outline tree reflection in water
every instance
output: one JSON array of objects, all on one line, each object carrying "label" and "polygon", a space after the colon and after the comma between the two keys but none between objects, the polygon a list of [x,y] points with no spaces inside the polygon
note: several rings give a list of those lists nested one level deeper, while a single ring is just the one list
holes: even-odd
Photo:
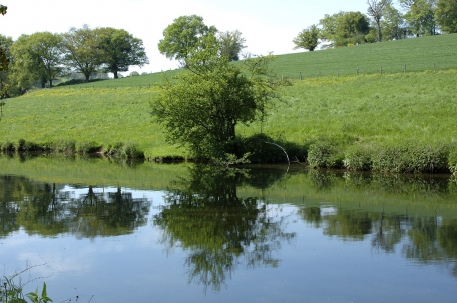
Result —
[{"label": "tree reflection in water", "polygon": [[0,182],[2,190],[0,209],[1,224],[0,237],[5,237],[21,228],[30,235],[54,236],[65,233],[73,234],[80,238],[93,238],[99,236],[110,236],[131,233],[138,227],[146,224],[150,206],[150,202],[146,199],[134,199],[131,192],[122,191],[118,187],[114,192],[98,188],[98,192],[94,192],[94,186],[72,186],[79,190],[87,190],[87,194],[82,194],[78,196],[74,196],[62,185],[35,182],[27,178],[12,176],[3,176]]},{"label": "tree reflection in water", "polygon": [[[407,210],[402,214],[384,212],[384,205],[381,211],[373,211],[363,210],[363,207],[353,208],[345,208],[344,204],[328,202],[319,206],[300,207],[298,213],[309,225],[315,228],[322,228],[324,235],[337,237],[346,241],[363,240],[371,237],[371,245],[376,252],[393,253],[400,251],[404,257],[422,264],[439,264],[451,269],[452,274],[457,278],[457,220],[436,215],[430,216],[408,214]],[[372,192],[380,191],[410,196],[428,197],[436,197],[440,199],[451,192],[449,184],[445,179],[434,179],[417,176],[413,177],[369,174],[365,175],[344,173],[345,182],[344,186],[349,191],[355,188]],[[309,177],[317,191],[328,190],[338,185],[339,176],[331,172],[325,172],[311,171]]]},{"label": "tree reflection in water", "polygon": [[[247,267],[269,266],[277,267],[280,261],[273,253],[280,249],[282,241],[289,241],[295,237],[295,233],[285,233],[286,218],[274,218],[268,210],[268,204],[256,197],[241,198],[237,197],[237,187],[251,179],[249,173],[220,170],[213,167],[197,166],[191,170],[189,178],[176,181],[168,191],[164,201],[169,205],[154,217],[154,224],[163,230],[163,236],[161,240],[169,252],[172,248],[179,246],[188,251],[188,256],[184,264],[188,267],[189,283],[193,282],[204,286],[205,292],[208,286],[217,292],[237,267],[242,264]],[[260,187],[262,183],[258,178],[251,178],[255,181],[256,187]],[[271,175],[266,174],[267,180],[272,181]]]}]

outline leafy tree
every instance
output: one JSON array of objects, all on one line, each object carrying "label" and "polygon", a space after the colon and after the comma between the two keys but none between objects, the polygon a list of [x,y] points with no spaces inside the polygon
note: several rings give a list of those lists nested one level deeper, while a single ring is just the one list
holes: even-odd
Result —
[{"label": "leafy tree", "polygon": [[346,12],[342,16],[337,28],[337,33],[336,46],[345,46],[350,43],[355,44],[362,43],[366,42],[365,36],[369,33],[370,29],[368,17],[363,14],[359,12]]},{"label": "leafy tree", "polygon": [[321,27],[321,31],[320,38],[330,43],[330,45],[334,45],[336,40],[337,40],[338,34],[338,26],[341,21],[343,16],[346,12],[339,12],[339,13],[331,15],[326,14],[323,19],[320,20],[319,23]]},{"label": "leafy tree", "polygon": [[382,35],[384,39],[391,40],[405,39],[408,35],[408,27],[405,20],[403,16],[399,10],[392,6],[387,6],[384,13],[384,18],[381,25],[382,31]]},{"label": "leafy tree", "polygon": [[15,77],[21,83],[28,83],[20,80],[21,78],[25,78],[31,81],[36,80],[44,87],[48,81],[50,87],[52,87],[52,83],[56,76],[60,73],[62,69],[60,65],[62,61],[61,52],[61,43],[62,39],[60,35],[47,32],[40,32],[30,35],[22,35],[13,45],[11,49],[14,57],[15,58],[13,66]]},{"label": "leafy tree", "polygon": [[299,36],[295,37],[293,41],[295,45],[296,45],[294,49],[302,48],[307,50],[312,51],[317,47],[320,33],[320,31],[316,24],[302,30],[298,35]]},{"label": "leafy tree", "polygon": [[449,33],[457,33],[457,0],[438,0],[435,15],[438,23],[441,27],[442,31]]},{"label": "leafy tree", "polygon": [[182,16],[175,19],[173,23],[166,27],[163,33],[163,38],[159,41],[158,46],[159,52],[171,60],[172,59],[179,60],[182,66],[186,67],[187,63],[186,63],[190,50],[197,48],[204,49],[206,45],[202,44],[203,38],[209,35],[214,35],[218,30],[213,26],[209,27],[203,23],[203,18],[196,15],[192,15],[190,16]]},{"label": "leafy tree", "polygon": [[425,35],[436,35],[436,30],[437,24],[435,18],[436,0],[399,0],[401,6],[406,12],[404,16],[408,23],[410,27],[410,31],[417,37]]},{"label": "leafy tree", "polygon": [[64,54],[64,62],[68,67],[72,68],[84,74],[86,81],[89,81],[90,76],[93,72],[97,71],[104,61],[105,57],[105,53],[101,47],[100,49],[100,31],[90,29],[88,25],[84,25],[81,29],[71,28],[68,32],[63,34],[62,46]]},{"label": "leafy tree", "polygon": [[138,38],[132,37],[134,36],[122,29],[106,28],[101,28],[96,30],[98,31],[100,36],[100,43],[99,47],[104,53],[104,57],[105,71],[113,73],[115,79],[118,78],[118,72],[126,72],[132,64],[140,67],[149,63],[148,59],[146,55],[142,40]]},{"label": "leafy tree", "polygon": [[[8,81],[8,75],[9,77],[8,69],[11,61],[10,48],[13,42],[12,38],[0,35],[0,99],[6,96],[6,94],[9,88]],[[0,104],[4,104],[1,100]]]},{"label": "leafy tree", "polygon": [[367,0],[368,8],[368,15],[371,16],[376,24],[377,28],[377,41],[381,43],[382,37],[381,24],[381,20],[383,17],[385,13],[386,8],[392,5],[392,0]]},{"label": "leafy tree", "polygon": [[350,43],[354,44],[366,42],[365,36],[369,33],[370,29],[368,17],[359,12],[340,12],[333,15],[325,15],[324,19],[319,20],[322,27],[321,34],[321,38],[330,42],[334,46],[345,46]]},{"label": "leafy tree", "polygon": [[5,15],[7,12],[7,6],[1,5],[0,3],[0,14]]},{"label": "leafy tree", "polygon": [[218,40],[220,44],[220,51],[222,56],[228,57],[230,61],[239,61],[239,55],[242,49],[247,47],[244,44],[246,41],[242,36],[241,32],[237,30],[233,31],[229,31],[223,32],[218,34]]},{"label": "leafy tree", "polygon": [[196,48],[189,52],[187,58],[187,70],[177,75],[173,80],[165,79],[161,86],[161,90],[151,103],[153,115],[165,126],[169,141],[182,144],[189,147],[192,155],[198,158],[219,158],[225,153],[237,154],[237,147],[235,129],[236,125],[240,123],[248,124],[256,120],[265,114],[267,104],[273,99],[278,97],[275,90],[283,83],[277,80],[268,67],[268,63],[274,58],[270,55],[265,57],[252,58],[245,60],[242,65],[235,65],[230,63],[227,57],[219,55],[219,46],[214,36],[209,36],[204,39],[205,49]]}]

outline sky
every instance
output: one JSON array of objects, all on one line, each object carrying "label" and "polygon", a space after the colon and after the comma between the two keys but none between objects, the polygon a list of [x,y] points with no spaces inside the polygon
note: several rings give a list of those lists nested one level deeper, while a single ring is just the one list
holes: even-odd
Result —
[{"label": "sky", "polygon": [[333,14],[342,11],[359,11],[366,14],[367,8],[366,0],[281,0],[163,0],[159,1],[149,0],[80,0],[76,1],[66,0],[0,0],[0,4],[8,7],[7,15],[0,16],[0,34],[16,39],[22,34],[31,34],[44,31],[59,33],[67,32],[71,27],[81,28],[86,23],[90,28],[109,27],[126,30],[135,37],[142,40],[150,63],[140,68],[133,65],[125,75],[133,71],[150,73],[178,68],[178,62],[168,59],[158,51],[157,44],[163,37],[163,30],[177,18],[181,16],[194,14],[203,17],[203,22],[209,26],[213,25],[220,31],[240,31],[245,39],[247,48],[242,51],[255,55],[266,55],[271,52],[276,55],[291,53],[304,50],[294,50],[293,40],[301,30],[319,22],[326,14]]}]

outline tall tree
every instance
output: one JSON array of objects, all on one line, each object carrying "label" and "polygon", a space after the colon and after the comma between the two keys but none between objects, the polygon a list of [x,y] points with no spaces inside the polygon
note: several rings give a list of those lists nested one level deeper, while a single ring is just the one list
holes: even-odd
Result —
[{"label": "tall tree", "polygon": [[368,17],[363,14],[359,12],[345,12],[338,24],[337,31],[337,38],[336,42],[337,46],[345,46],[349,44],[358,44],[366,42],[365,37],[370,31],[370,26],[369,22]]},{"label": "tall tree", "polygon": [[[3,45],[1,43],[0,45],[0,99],[2,99],[6,92],[7,92],[8,88],[4,83],[4,78],[3,80],[4,75],[8,69],[9,61],[7,57],[7,52]],[[0,4],[0,13],[4,16],[7,12],[7,7],[3,5]],[[0,100],[0,108],[1,110],[5,102],[1,101]]]},{"label": "tall tree", "polygon": [[62,47],[64,54],[64,61],[67,66],[76,70],[84,74],[86,81],[89,81],[90,75],[96,71],[103,63],[105,58],[105,52],[100,47],[100,31],[90,29],[88,25],[84,25],[81,29],[70,28],[70,30],[62,35]]},{"label": "tall tree", "polygon": [[367,10],[368,15],[372,17],[374,22],[376,23],[377,29],[377,41],[381,43],[382,37],[381,24],[381,20],[383,17],[385,13],[386,8],[390,6],[392,4],[392,0],[367,0],[368,8],[368,12]]},{"label": "tall tree", "polygon": [[366,42],[365,36],[370,32],[370,26],[368,17],[359,12],[340,12],[333,15],[327,15],[319,21],[322,28],[320,37],[324,40],[330,42],[330,45],[337,46],[345,46],[350,43],[354,44]]},{"label": "tall tree", "polygon": [[222,56],[228,57],[230,61],[238,61],[239,59],[240,53],[243,48],[246,48],[245,44],[246,40],[242,37],[242,33],[237,30],[233,31],[228,31],[219,33],[218,38],[220,45],[220,51]]},{"label": "tall tree", "polygon": [[191,50],[197,48],[204,49],[203,38],[209,35],[215,35],[217,29],[213,26],[208,27],[208,26],[204,24],[202,17],[195,15],[189,16],[181,16],[173,20],[173,23],[166,27],[163,32],[163,38],[159,41],[158,46],[159,52],[171,60],[172,59],[178,60],[183,67],[187,67],[187,58]]},{"label": "tall tree", "polygon": [[171,80],[166,81],[161,85],[161,89],[151,104],[153,114],[166,129],[169,141],[187,146],[194,157],[204,159],[219,158],[227,154],[238,154],[235,127],[241,123],[248,124],[256,120],[264,114],[268,103],[277,96],[276,91],[281,82],[276,79],[267,66],[273,57],[262,57],[244,60],[242,65],[231,65],[227,57],[219,55],[219,45],[214,36],[204,37],[205,49],[192,49],[187,58],[187,69]]},{"label": "tall tree", "polygon": [[[9,71],[8,71],[11,60],[10,48],[13,43],[12,37],[7,37],[0,34],[0,99],[7,96],[7,92],[10,86],[8,83]],[[1,100],[0,103],[4,104]]]},{"label": "tall tree", "polygon": [[330,46],[335,46],[335,43],[338,37],[338,26],[342,19],[342,18],[345,13],[341,11],[341,12],[331,15],[326,14],[323,19],[320,20],[319,23],[321,27],[321,31],[320,38],[330,44]]},{"label": "tall tree", "polygon": [[384,17],[381,23],[383,24],[381,25],[382,31],[382,35],[384,39],[391,40],[405,39],[408,35],[408,27],[405,20],[403,16],[399,10],[392,6],[388,6],[385,10]]},{"label": "tall tree", "polygon": [[425,35],[436,35],[437,23],[435,19],[436,0],[399,0],[400,5],[406,12],[404,16],[408,23],[410,27],[410,31],[417,37]]},{"label": "tall tree", "polygon": [[140,67],[149,62],[141,39],[133,37],[134,36],[122,29],[106,28],[95,29],[99,32],[100,38],[100,43],[99,47],[104,53],[104,57],[103,61],[105,66],[105,71],[110,72],[114,74],[114,78],[118,78],[118,72],[125,72],[129,70],[129,66],[136,65]]},{"label": "tall tree", "polygon": [[315,25],[311,25],[311,26],[307,28],[302,30],[298,35],[298,36],[293,39],[294,44],[297,45],[293,48],[295,49],[302,48],[313,52],[318,45],[318,43],[320,32],[319,28]]},{"label": "tall tree", "polygon": [[457,33],[457,0],[438,0],[435,15],[438,23],[441,27],[441,31],[448,33]]},{"label": "tall tree", "polygon": [[47,32],[38,32],[31,35],[22,35],[13,45],[11,49],[14,57],[15,58],[13,66],[15,76],[18,82],[26,83],[18,79],[22,79],[27,78],[31,81],[35,80],[40,82],[43,88],[48,82],[50,87],[52,87],[52,82],[62,69],[60,65],[62,61],[61,52],[61,43],[62,39],[60,35]]}]

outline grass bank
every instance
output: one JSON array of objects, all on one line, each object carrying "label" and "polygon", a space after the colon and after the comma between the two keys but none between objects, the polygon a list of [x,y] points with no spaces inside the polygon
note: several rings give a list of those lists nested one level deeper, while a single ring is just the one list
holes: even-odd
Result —
[{"label": "grass bank", "polygon": [[[457,94],[455,90],[457,59],[457,34],[373,44],[332,50],[279,56],[275,66],[278,73],[293,78],[294,85],[283,90],[283,102],[275,103],[263,124],[255,123],[249,126],[239,126],[237,130],[240,135],[249,137],[262,132],[274,140],[285,144],[290,157],[317,167],[344,168],[355,170],[372,170],[396,172],[455,172],[457,168],[457,131],[455,127],[455,115],[457,111]],[[154,122],[150,114],[149,102],[157,91],[160,74],[154,74],[51,89],[34,91],[18,98],[7,100],[0,126],[0,149],[4,151],[23,151],[42,150],[85,153],[97,151],[109,155],[129,157],[145,157],[149,159],[187,157],[186,151],[180,147],[169,145],[160,126]],[[296,77],[303,63],[310,70],[320,70],[324,61],[328,70],[336,70],[336,66],[345,66],[350,72],[317,77]],[[408,70],[380,73],[374,67],[389,60],[393,64],[398,65],[408,58]],[[353,68],[355,63],[359,66],[371,66],[374,70],[356,75]],[[266,146],[254,146],[252,152],[259,154],[266,153]],[[444,57],[436,71],[431,63]],[[276,161],[285,158],[281,150],[277,149]],[[267,153],[274,152],[274,147],[270,146]]]}]

